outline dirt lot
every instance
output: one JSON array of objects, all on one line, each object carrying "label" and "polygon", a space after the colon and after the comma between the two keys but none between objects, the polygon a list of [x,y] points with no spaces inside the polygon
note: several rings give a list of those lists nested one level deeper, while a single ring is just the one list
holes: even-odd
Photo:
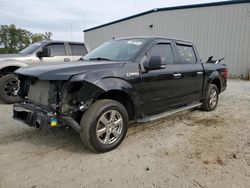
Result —
[{"label": "dirt lot", "polygon": [[129,129],[128,135],[121,146],[112,152],[101,154],[94,154],[83,147],[77,134],[70,130],[56,129],[46,133],[30,128],[23,124],[11,119],[11,105],[0,105],[0,187],[30,187],[34,188],[47,187],[166,187],[250,187],[250,81],[230,80],[227,91],[221,95],[218,108],[214,111],[209,113],[198,110],[179,114],[151,124],[135,125]]}]

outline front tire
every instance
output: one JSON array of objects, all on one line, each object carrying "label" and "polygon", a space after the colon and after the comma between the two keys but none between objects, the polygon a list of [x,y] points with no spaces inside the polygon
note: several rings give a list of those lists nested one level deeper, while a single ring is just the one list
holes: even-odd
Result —
[{"label": "front tire", "polygon": [[83,115],[80,124],[81,126],[80,137],[85,146],[89,149],[95,152],[102,153],[107,152],[114,149],[120,145],[124,138],[127,132],[128,122],[128,114],[124,106],[120,103],[116,101],[112,100],[104,99],[105,100],[100,100],[91,105],[87,111]]},{"label": "front tire", "polygon": [[219,98],[219,91],[216,85],[212,84],[209,84],[208,91],[207,89],[206,97],[201,107],[202,110],[205,111],[213,111],[217,106]]},{"label": "front tire", "polygon": [[8,74],[0,78],[0,99],[4,102],[8,104],[11,104],[22,101],[21,100],[21,98],[16,95],[15,94],[15,93],[18,89],[18,81],[14,74]]}]

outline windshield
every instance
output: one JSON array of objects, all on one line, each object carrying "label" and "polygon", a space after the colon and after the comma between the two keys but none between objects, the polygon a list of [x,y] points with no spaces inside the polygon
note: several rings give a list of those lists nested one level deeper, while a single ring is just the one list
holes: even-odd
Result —
[{"label": "windshield", "polygon": [[144,45],[146,41],[146,39],[129,39],[127,40],[116,40],[107,42],[98,47],[97,48],[90,52],[81,59],[86,60],[93,60],[120,61],[127,61],[132,60],[134,56],[135,56]]},{"label": "windshield", "polygon": [[29,46],[18,53],[23,54],[31,54],[39,48],[40,48],[40,47],[42,43],[41,43],[37,42],[39,43],[34,43]]}]

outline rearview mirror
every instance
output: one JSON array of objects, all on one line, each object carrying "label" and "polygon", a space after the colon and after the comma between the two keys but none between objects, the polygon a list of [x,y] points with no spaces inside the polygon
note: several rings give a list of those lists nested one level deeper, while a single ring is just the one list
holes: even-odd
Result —
[{"label": "rearview mirror", "polygon": [[37,56],[40,58],[45,57],[50,57],[51,53],[50,55],[50,49],[49,48],[43,47],[42,50],[37,52]]},{"label": "rearview mirror", "polygon": [[149,60],[147,65],[146,65],[143,67],[147,70],[151,70],[164,69],[166,66],[166,59],[164,57],[158,56],[152,56]]}]

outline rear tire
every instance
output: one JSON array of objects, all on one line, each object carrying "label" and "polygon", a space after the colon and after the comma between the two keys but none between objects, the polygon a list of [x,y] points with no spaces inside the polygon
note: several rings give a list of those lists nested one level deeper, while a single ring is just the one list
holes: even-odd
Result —
[{"label": "rear tire", "polygon": [[120,103],[116,101],[112,100],[104,99],[105,100],[100,100],[91,105],[87,111],[83,115],[80,124],[81,126],[80,137],[85,146],[89,149],[95,152],[102,153],[107,152],[114,149],[120,145],[124,138],[127,132],[128,122],[128,114],[124,106]]},{"label": "rear tire", "polygon": [[206,97],[201,107],[202,110],[205,111],[213,111],[217,106],[219,98],[219,91],[216,85],[212,84],[209,84],[208,89],[206,95]]},{"label": "rear tire", "polygon": [[4,102],[8,104],[12,104],[18,102],[20,102],[22,99],[14,94],[14,93],[18,88],[18,79],[13,75],[15,74],[8,74],[0,78],[0,99]]}]

